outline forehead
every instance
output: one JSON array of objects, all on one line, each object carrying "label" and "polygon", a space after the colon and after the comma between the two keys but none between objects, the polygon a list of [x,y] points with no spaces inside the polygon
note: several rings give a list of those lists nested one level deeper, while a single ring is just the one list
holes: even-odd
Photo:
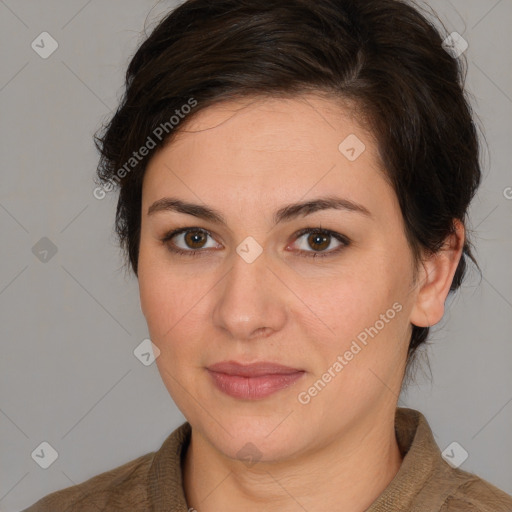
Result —
[{"label": "forehead", "polygon": [[287,151],[305,154],[316,154],[319,150],[324,151],[341,140],[346,135],[357,132],[372,151],[373,135],[362,128],[355,116],[356,105],[352,102],[331,99],[313,94],[304,94],[289,98],[269,97],[252,97],[222,102],[201,110],[183,123],[172,142],[175,147],[196,141],[216,143],[222,138],[222,145],[229,145],[233,147],[242,147],[248,151]]},{"label": "forehead", "polygon": [[384,204],[383,194],[393,194],[383,176],[373,135],[359,124],[350,108],[340,103],[313,95],[305,95],[297,98],[253,98],[219,103],[200,111],[182,125],[172,142],[157,152],[148,164],[144,181],[143,204],[147,211],[148,203],[159,199],[168,192],[174,196],[181,194],[184,199],[228,206],[225,199],[229,197],[240,206],[263,206],[266,202],[274,204],[334,193],[369,205],[378,199]]}]

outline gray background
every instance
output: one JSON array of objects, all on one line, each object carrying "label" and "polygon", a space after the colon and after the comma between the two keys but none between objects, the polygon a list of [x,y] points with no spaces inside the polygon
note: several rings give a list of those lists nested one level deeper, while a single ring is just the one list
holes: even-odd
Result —
[{"label": "gray background", "polygon": [[[121,271],[121,257],[113,233],[115,195],[97,201],[92,194],[97,155],[91,135],[117,106],[129,57],[162,15],[175,5],[173,1],[125,0],[56,1],[0,0],[0,138],[2,161],[0,196],[0,346],[0,511],[19,511],[44,495],[85,480],[160,447],[167,435],[185,420],[163,386],[155,364],[145,367],[132,353],[147,335],[147,329],[139,306],[137,280]],[[512,247],[512,199],[511,157],[512,79],[511,0],[453,0],[449,2],[431,1],[449,32],[458,31],[468,42],[468,89],[485,131],[490,151],[485,156],[483,184],[470,212],[477,257],[483,271],[483,280],[473,270],[459,294],[451,299],[443,321],[433,329],[429,354],[432,376],[418,372],[418,382],[402,394],[399,404],[423,411],[442,450],[455,440],[470,453],[461,468],[477,474],[512,494],[512,274],[510,266]],[[60,45],[55,53],[43,60],[30,46],[41,32],[48,31]],[[43,440],[48,442],[58,451],[58,459],[45,471],[30,456]],[[46,262],[38,259],[31,249],[45,236],[58,248],[56,254],[48,253]]]}]

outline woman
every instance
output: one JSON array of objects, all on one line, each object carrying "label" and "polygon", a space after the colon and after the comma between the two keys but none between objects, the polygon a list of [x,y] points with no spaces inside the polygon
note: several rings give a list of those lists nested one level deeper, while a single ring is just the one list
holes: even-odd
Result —
[{"label": "woman", "polygon": [[427,339],[430,327],[442,320],[446,297],[461,286],[468,258],[474,261],[465,224],[468,207],[480,183],[479,146],[470,108],[464,96],[460,62],[444,48],[442,35],[415,9],[397,0],[188,0],[162,21],[130,61],[122,104],[96,143],[100,152],[98,196],[118,185],[120,192],[115,226],[139,284],[141,302],[162,380],[187,421],[169,435],[161,448],[87,481],[46,496],[26,511],[249,511],[342,510],[346,512],[449,511],[512,511],[512,498],[488,482],[445,461],[424,416],[416,410],[397,407],[398,395],[412,368],[416,351]]}]

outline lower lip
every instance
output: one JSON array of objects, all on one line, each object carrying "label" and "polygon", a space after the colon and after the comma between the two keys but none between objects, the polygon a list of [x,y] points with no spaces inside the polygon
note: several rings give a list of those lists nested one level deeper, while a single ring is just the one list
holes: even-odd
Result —
[{"label": "lower lip", "polygon": [[232,397],[247,400],[255,400],[264,398],[280,390],[288,387],[303,376],[304,372],[302,371],[289,374],[274,374],[251,377],[236,376],[207,370],[212,377],[214,383],[219,390]]}]

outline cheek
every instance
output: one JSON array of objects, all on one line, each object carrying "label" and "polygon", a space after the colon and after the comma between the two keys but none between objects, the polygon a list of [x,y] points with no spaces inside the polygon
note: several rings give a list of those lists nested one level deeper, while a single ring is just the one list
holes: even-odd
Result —
[{"label": "cheek", "polygon": [[165,268],[156,256],[157,251],[146,250],[144,243],[141,243],[141,249],[139,254],[138,273],[139,291],[141,305],[153,342],[159,347],[169,331],[178,320],[186,292]]},{"label": "cheek", "polygon": [[138,265],[138,278],[141,307],[149,327],[155,337],[159,339],[169,330],[179,317],[187,296],[189,288],[185,286],[183,280],[171,267],[165,259],[165,252],[151,240],[146,240],[144,234],[141,238]]},{"label": "cheek", "polygon": [[[403,335],[406,323],[406,307],[403,303],[403,286],[402,279],[384,266],[377,265],[378,275],[375,275],[375,267],[364,261],[360,261],[360,265],[333,279],[321,289],[314,287],[302,288],[301,293],[308,298],[307,302],[316,315],[311,314],[308,309],[302,308],[302,318],[311,318],[308,328],[322,362],[321,366],[317,367],[317,379],[338,361],[343,367],[341,371],[345,377],[336,381],[338,385],[348,390],[371,388],[371,379],[378,380],[370,371],[385,378],[394,370],[404,357]],[[338,356],[344,358],[340,363]]]},{"label": "cheek", "polygon": [[163,382],[171,396],[181,410],[187,410],[187,404],[183,402],[183,389],[193,389],[194,385],[192,368],[197,365],[200,340],[204,338],[198,330],[203,323],[198,320],[199,304],[193,307],[197,302],[197,296],[174,277],[161,272],[157,266],[143,266],[139,275],[140,298],[147,324],[150,338],[160,352],[156,359],[156,363]]},{"label": "cheek", "polygon": [[158,367],[170,370],[174,374],[182,371],[188,361],[194,364],[197,354],[201,354],[201,342],[205,339],[204,332],[208,315],[208,302],[204,297],[210,287],[206,280],[182,272],[178,272],[155,258],[151,261],[143,253],[139,260],[139,289],[141,306],[147,323],[151,340],[160,350],[160,355],[157,359]]},{"label": "cheek", "polygon": [[301,305],[302,318],[306,316],[311,318],[312,328],[316,325],[319,331],[323,331],[326,336],[317,339],[324,340],[327,345],[339,344],[355,336],[378,319],[379,315],[392,306],[391,294],[386,291],[386,283],[372,275],[372,269],[367,265],[353,265],[350,269],[346,269],[330,278],[325,278],[303,284],[298,290],[297,295],[302,298],[309,309]]},{"label": "cheek", "polygon": [[157,272],[153,271],[145,274],[139,279],[140,299],[142,308],[154,343],[158,345],[164,343],[183,327],[182,325],[187,324],[194,315],[193,307],[195,295],[191,289],[183,286],[174,279],[169,278]]}]

